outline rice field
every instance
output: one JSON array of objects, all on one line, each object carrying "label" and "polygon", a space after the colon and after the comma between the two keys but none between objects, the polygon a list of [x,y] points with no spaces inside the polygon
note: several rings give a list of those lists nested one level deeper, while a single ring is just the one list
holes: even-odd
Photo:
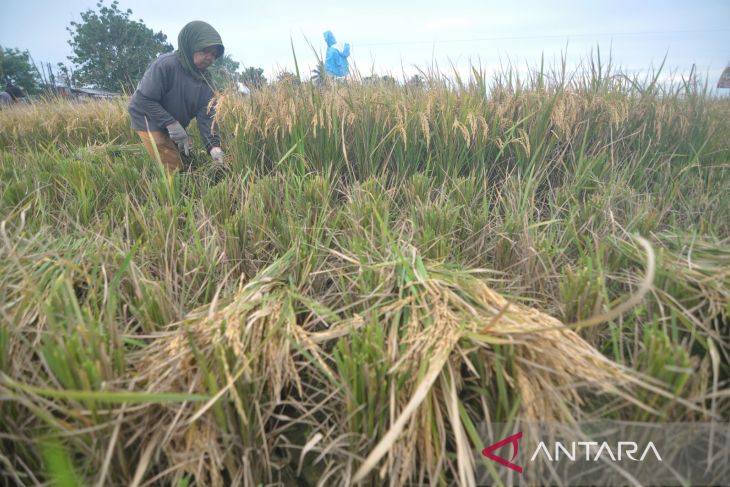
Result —
[{"label": "rice field", "polygon": [[596,418],[654,422],[729,420],[730,401],[730,99],[715,97],[694,83],[660,84],[656,74],[633,78],[597,63],[574,71],[538,69],[521,78],[511,69],[489,78],[476,66],[468,79],[431,72],[422,86],[354,81],[318,86],[288,82],[271,85],[246,97],[224,91],[217,100],[226,164],[210,164],[198,140],[191,171],[170,176],[148,156],[127,123],[126,100],[79,104],[55,100],[4,110],[0,117],[0,483],[7,485],[394,485],[472,485],[481,444],[477,424],[531,420],[570,422]]}]

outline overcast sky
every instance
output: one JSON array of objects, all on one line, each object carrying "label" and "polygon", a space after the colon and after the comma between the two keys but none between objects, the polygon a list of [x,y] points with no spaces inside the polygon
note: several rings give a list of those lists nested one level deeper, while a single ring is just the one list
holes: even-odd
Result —
[{"label": "overcast sky", "polygon": [[[452,0],[445,2],[374,0],[353,2],[293,1],[278,2],[205,0],[152,1],[146,0],[120,0],[121,9],[132,8],[134,19],[142,19],[149,28],[166,33],[169,42],[176,46],[178,31],[190,20],[206,20],[219,31],[229,54],[244,66],[263,67],[267,77],[283,69],[294,69],[290,40],[293,39],[301,69],[312,68],[316,60],[304,37],[324,53],[323,30],[332,30],[339,42],[350,42],[352,50],[351,59],[363,74],[389,72],[400,77],[403,69],[409,75],[415,72],[414,64],[425,69],[434,60],[444,72],[452,63],[462,72],[467,72],[470,61],[491,70],[510,61],[514,64],[535,66],[543,53],[549,64],[567,50],[568,63],[575,64],[599,45],[603,58],[611,51],[614,63],[629,73],[644,72],[660,63],[667,54],[667,75],[673,70],[686,74],[695,63],[701,76],[708,75],[713,86],[730,58],[730,0],[633,0],[474,1]],[[0,46],[29,50],[35,61],[57,63],[71,54],[66,28],[72,20],[80,21],[80,12],[96,6],[93,0],[14,0],[5,2],[0,13]]]}]

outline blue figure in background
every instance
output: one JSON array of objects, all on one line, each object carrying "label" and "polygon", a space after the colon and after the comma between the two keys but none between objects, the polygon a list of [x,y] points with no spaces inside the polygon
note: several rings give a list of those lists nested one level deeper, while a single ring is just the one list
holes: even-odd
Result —
[{"label": "blue figure in background", "polygon": [[349,43],[345,43],[344,48],[341,52],[336,48],[334,46],[336,42],[335,38],[331,31],[326,31],[324,34],[324,38],[328,46],[326,55],[325,68],[328,74],[335,77],[345,77],[348,73],[348,63],[347,58],[350,53],[350,48]]}]

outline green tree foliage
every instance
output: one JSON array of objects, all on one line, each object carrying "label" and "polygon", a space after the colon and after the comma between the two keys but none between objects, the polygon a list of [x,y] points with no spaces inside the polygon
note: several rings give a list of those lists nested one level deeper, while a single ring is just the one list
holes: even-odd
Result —
[{"label": "green tree foliage", "polygon": [[263,69],[261,68],[249,67],[242,73],[240,81],[250,89],[259,89],[263,86],[266,85],[267,81],[263,74]]},{"label": "green tree foliage", "polygon": [[208,68],[210,74],[214,84],[217,89],[223,89],[230,86],[235,85],[236,82],[241,81],[241,73],[238,72],[241,63],[236,62],[229,54],[224,54],[223,56],[217,59],[213,65]]},{"label": "green tree foliage", "polygon": [[32,62],[28,51],[21,51],[18,49],[4,48],[0,45],[0,82],[2,82],[1,91],[6,83],[10,82],[15,85],[20,87],[28,94],[34,94],[40,92],[40,79],[37,71]]},{"label": "green tree foliage", "polygon": [[148,64],[160,54],[171,51],[172,47],[167,41],[167,36],[161,32],[156,33],[145,25],[142,20],[136,21],[130,18],[133,10],[120,11],[117,0],[106,6],[102,1],[96,4],[99,12],[89,9],[81,14],[81,22],[71,22],[71,27],[67,29],[73,37],[68,41],[75,54],[69,58],[76,66],[74,74],[76,82],[112,91],[126,90],[132,91],[142,76]]},{"label": "green tree foliage", "polygon": [[[383,75],[373,74],[363,78],[363,84],[370,85],[384,85],[390,87],[394,87],[399,85],[398,80],[390,75]],[[409,83],[413,82],[414,80],[412,77]]]},{"label": "green tree foliage", "polygon": [[57,73],[55,80],[57,86],[76,87],[78,83],[77,82],[75,73],[72,67],[59,62],[56,67]]},{"label": "green tree foliage", "polygon": [[317,86],[323,86],[328,78],[329,75],[327,74],[324,61],[318,57],[317,67],[312,70],[311,73],[312,75],[310,81]]},{"label": "green tree foliage", "polygon": [[384,84],[392,86],[396,86],[399,84],[398,83],[397,79],[392,76],[388,75],[383,75],[380,79],[380,81]]},{"label": "green tree foliage", "polygon": [[414,74],[406,83],[407,88],[408,87],[415,88],[421,88],[425,86],[425,81],[423,77],[422,76],[418,74]]},{"label": "green tree foliage", "polygon": [[276,83],[280,85],[284,85],[293,86],[299,84],[299,80],[295,74],[291,72],[287,71],[283,71],[277,75],[276,79]]}]

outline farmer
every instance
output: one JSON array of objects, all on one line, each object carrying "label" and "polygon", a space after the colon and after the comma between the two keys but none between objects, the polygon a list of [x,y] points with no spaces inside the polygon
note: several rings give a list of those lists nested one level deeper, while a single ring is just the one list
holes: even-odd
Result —
[{"label": "farmer", "polygon": [[191,119],[195,117],[205,148],[215,161],[223,161],[223,152],[220,147],[220,140],[214,120],[215,110],[210,104],[213,97],[213,89],[206,69],[225,52],[221,37],[213,27],[203,21],[192,21],[183,27],[178,36],[178,49],[171,53],[162,54],[150,64],[132,97],[128,109],[131,119],[132,128],[136,130],[150,156],[156,159],[154,145],[165,168],[172,172],[183,168],[183,156],[190,156],[191,142],[186,130]]},{"label": "farmer", "polygon": [[8,82],[6,85],[5,90],[0,92],[0,105],[11,105],[19,102],[21,98],[25,97],[25,93],[18,87],[13,85],[12,83]]}]

